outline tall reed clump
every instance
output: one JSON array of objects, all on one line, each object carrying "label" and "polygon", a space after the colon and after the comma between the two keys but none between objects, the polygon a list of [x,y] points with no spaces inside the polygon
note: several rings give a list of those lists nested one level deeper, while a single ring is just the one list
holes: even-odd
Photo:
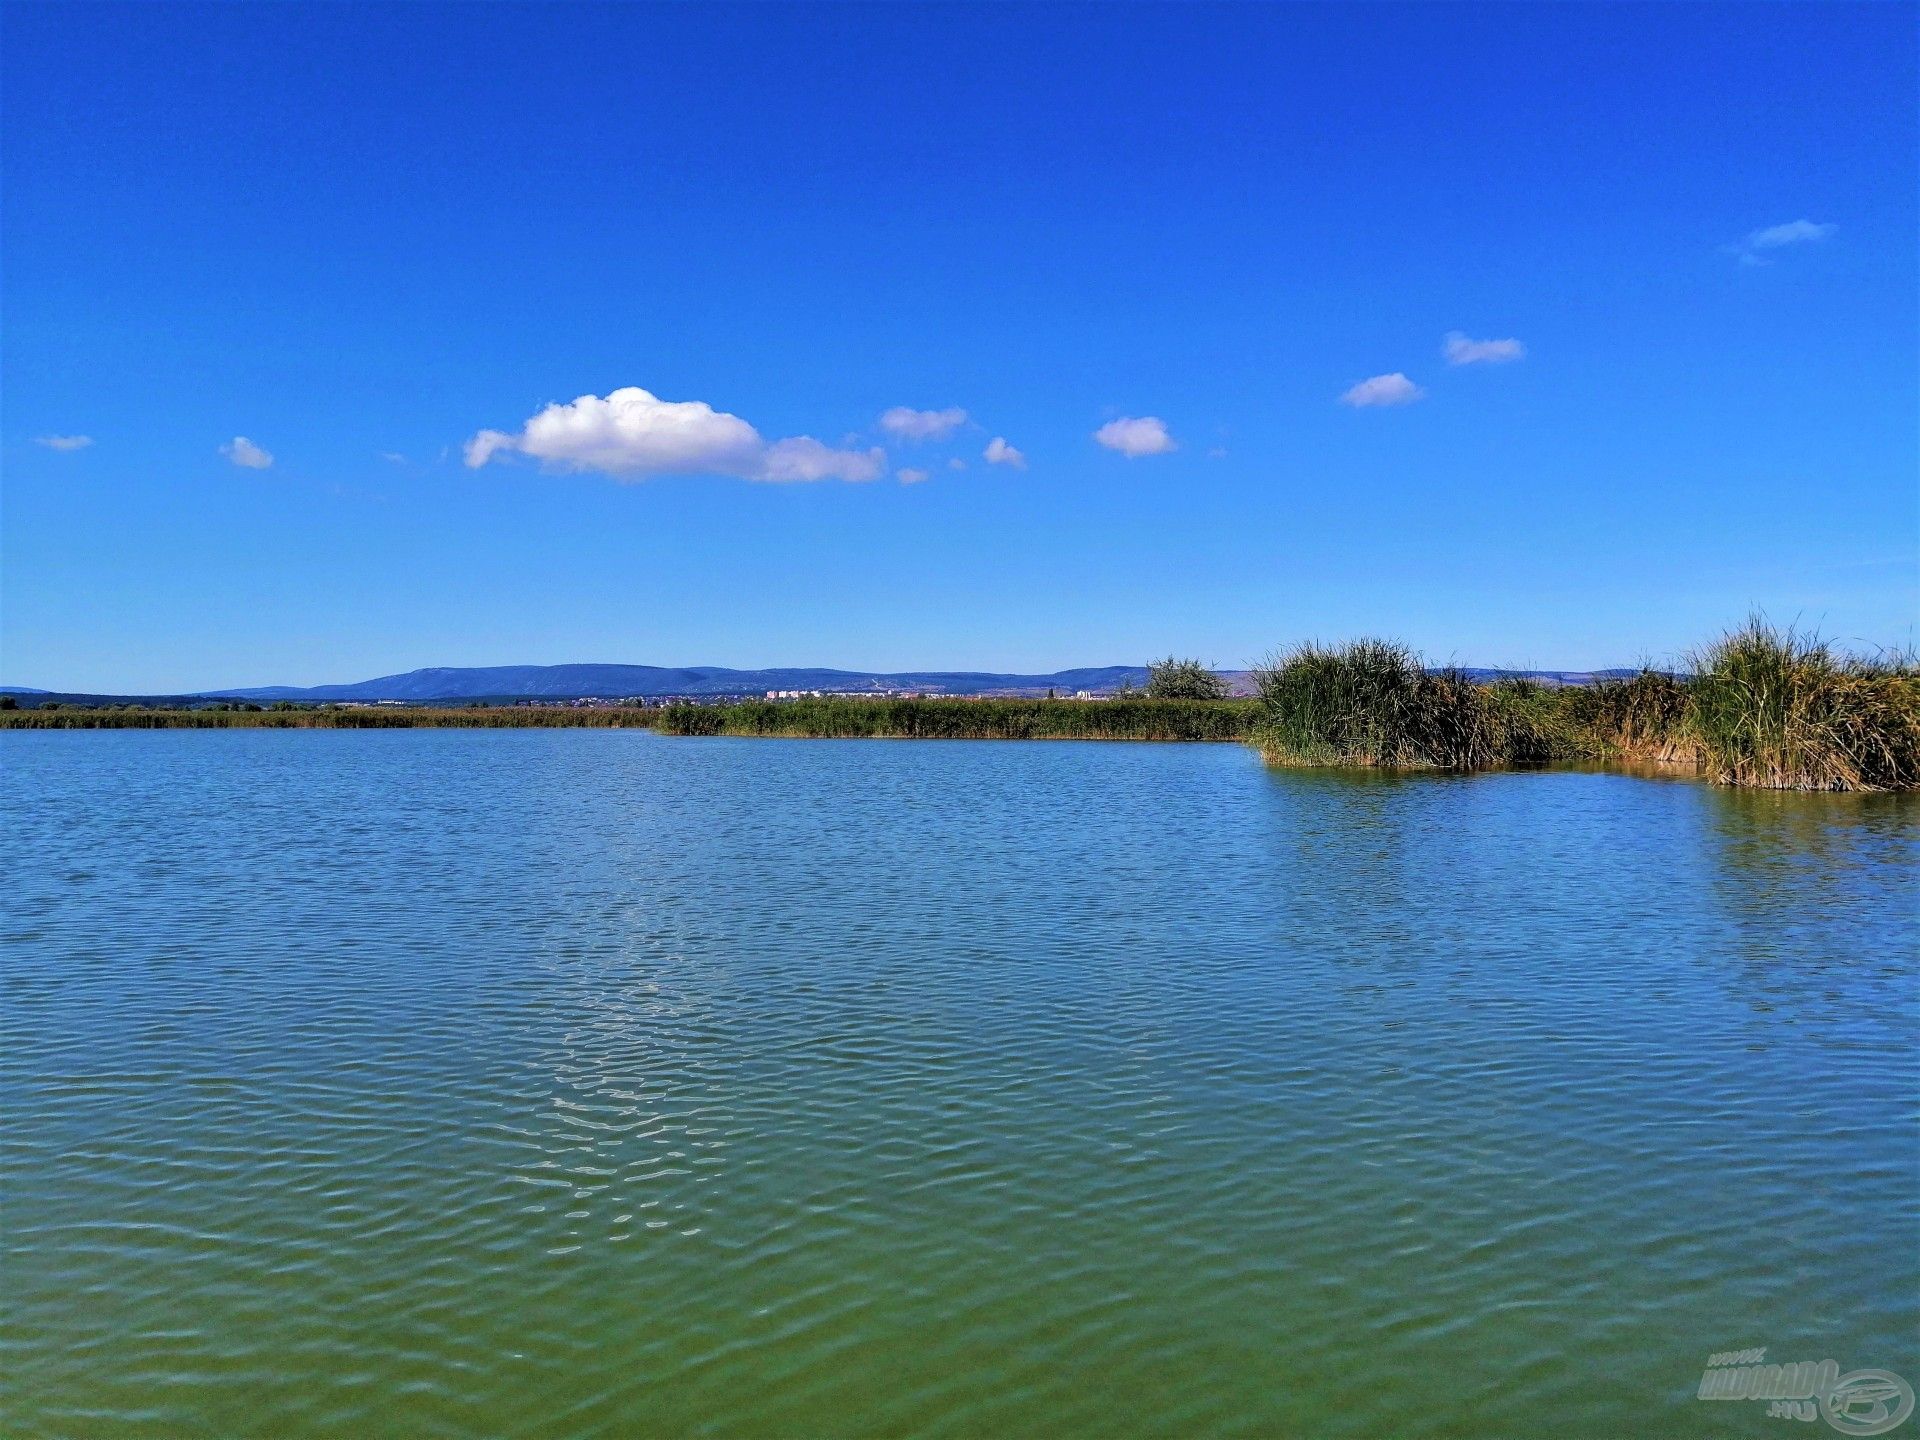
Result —
[{"label": "tall reed clump", "polygon": [[1523,677],[1503,678],[1481,688],[1493,718],[1496,744],[1510,765],[1525,766],[1591,758],[1594,751],[1589,733],[1581,726],[1569,699],[1579,687],[1550,685]]},{"label": "tall reed clump", "polygon": [[1582,752],[1598,758],[1665,764],[1701,762],[1700,749],[1688,723],[1692,700],[1686,679],[1645,665],[1637,674],[1621,679],[1609,679],[1560,691]]},{"label": "tall reed clump", "polygon": [[1826,640],[1755,617],[1693,656],[1686,728],[1699,745],[1709,777],[1722,784],[1756,788],[1819,791],[1902,789],[1920,785],[1920,672],[1910,656],[1868,659],[1843,654]]},{"label": "tall reed clump", "polygon": [[1257,740],[1268,757],[1283,763],[1478,770],[1551,759],[1557,748],[1547,703],[1535,694],[1541,687],[1486,687],[1455,671],[1428,672],[1416,652],[1397,642],[1366,638],[1339,647],[1305,643],[1254,672],[1262,711]]}]

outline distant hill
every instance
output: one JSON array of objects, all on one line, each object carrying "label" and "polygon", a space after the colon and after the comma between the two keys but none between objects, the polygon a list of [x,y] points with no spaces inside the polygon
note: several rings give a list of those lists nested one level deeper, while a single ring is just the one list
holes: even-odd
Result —
[{"label": "distant hill", "polygon": [[1146,667],[1116,666],[1074,669],[1045,674],[977,672],[858,672],[821,668],[740,670],[717,667],[674,668],[615,664],[569,664],[563,665],[423,669],[354,683],[308,687],[264,686],[207,692],[211,697],[274,700],[395,700],[416,702],[481,698],[561,699],[599,697],[754,694],[774,690],[809,690],[876,693],[905,690],[962,695],[1088,691],[1098,693],[1146,683]]},{"label": "distant hill", "polygon": [[1490,683],[1500,680],[1524,679],[1547,685],[1588,685],[1609,680],[1627,679],[1641,672],[1636,668],[1618,668],[1589,671],[1522,670],[1473,667],[1460,667],[1460,673],[1477,682]]}]

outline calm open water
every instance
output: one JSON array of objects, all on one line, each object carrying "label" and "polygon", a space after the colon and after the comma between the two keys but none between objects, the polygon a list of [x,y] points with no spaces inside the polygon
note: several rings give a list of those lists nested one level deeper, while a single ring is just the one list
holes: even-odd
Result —
[{"label": "calm open water", "polygon": [[1920,1051],[1915,1002],[1920,807],[1902,798],[1786,797],[1589,773],[1403,779],[1267,770],[1242,746],[668,739],[630,730],[13,733],[4,737],[4,1301],[0,1427],[8,1436],[1687,1436],[1833,1433],[1694,1396],[1708,1352],[1743,1347],[1920,1377]]}]

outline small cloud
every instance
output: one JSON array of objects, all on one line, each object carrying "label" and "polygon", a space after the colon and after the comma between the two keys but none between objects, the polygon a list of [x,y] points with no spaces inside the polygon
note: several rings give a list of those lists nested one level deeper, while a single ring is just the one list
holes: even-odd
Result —
[{"label": "small cloud", "polygon": [[918,410],[897,406],[887,410],[879,418],[878,424],[883,431],[897,439],[907,441],[944,440],[967,422],[968,414],[964,409],[956,407],[939,410]]},{"label": "small cloud", "polygon": [[1098,444],[1132,458],[1171,452],[1178,448],[1161,419],[1149,416],[1140,418],[1124,417],[1108,422],[1092,434]]},{"label": "small cloud", "polygon": [[274,458],[270,452],[243,436],[236,436],[232,441],[219,447],[219,452],[239,468],[264,469],[272,466]]},{"label": "small cloud", "polygon": [[968,465],[966,461],[959,457],[953,457],[948,460],[947,465],[949,470],[956,471],[964,471],[968,469]]},{"label": "small cloud", "polygon": [[1515,338],[1474,340],[1457,330],[1444,337],[1442,353],[1448,363],[1457,366],[1485,363],[1506,363],[1524,358],[1527,352],[1523,342]]},{"label": "small cloud", "polygon": [[396,465],[405,465],[409,463],[407,457],[399,452],[383,451],[379,453],[379,458]]},{"label": "small cloud", "polygon": [[1339,397],[1341,402],[1355,408],[1383,407],[1404,405],[1422,398],[1426,392],[1402,373],[1395,372],[1369,378],[1352,386]]},{"label": "small cloud", "polygon": [[862,452],[831,447],[812,437],[801,436],[778,441],[766,447],[758,471],[745,478],[777,483],[792,482],[814,482],[832,479],[856,483],[875,480],[885,473],[885,456],[878,448]]},{"label": "small cloud", "polygon": [[984,459],[990,464],[1003,465],[1024,470],[1027,462],[1024,454],[1001,437],[996,436],[990,440],[983,452]]},{"label": "small cloud", "polygon": [[1725,248],[1745,265],[1756,266],[1770,264],[1767,253],[1783,248],[1825,240],[1837,232],[1839,226],[1829,223],[1817,223],[1803,219],[1754,230],[1736,244]]},{"label": "small cloud", "polygon": [[886,472],[885,456],[878,448],[862,451],[831,446],[804,435],[768,443],[749,422],[700,402],[667,402],[638,387],[624,387],[601,397],[586,394],[567,404],[553,403],[528,420],[517,434],[481,429],[466,444],[463,455],[468,468],[480,468],[502,453],[521,453],[565,471],[600,473],[623,481],[664,474],[714,474],[760,482],[871,481]]},{"label": "small cloud", "polygon": [[924,469],[916,468],[902,468],[896,472],[899,482],[904,485],[920,484],[930,478],[930,472]]},{"label": "small cloud", "polygon": [[1207,457],[1211,459],[1223,459],[1227,457],[1229,452],[1224,446],[1213,446],[1207,452]]},{"label": "small cloud", "polygon": [[34,443],[57,452],[72,452],[90,447],[94,442],[91,436],[83,435],[67,435],[49,434],[35,437]]}]

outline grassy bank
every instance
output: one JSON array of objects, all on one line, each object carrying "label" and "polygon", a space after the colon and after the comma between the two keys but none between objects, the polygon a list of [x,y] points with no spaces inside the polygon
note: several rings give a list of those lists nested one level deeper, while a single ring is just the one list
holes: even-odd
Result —
[{"label": "grassy bank", "polygon": [[1691,656],[1686,677],[1648,669],[1631,678],[1582,687],[1550,688],[1518,680],[1477,685],[1457,673],[1429,670],[1409,648],[1367,639],[1339,647],[1301,646],[1257,672],[1260,712],[1254,740],[1276,764],[1492,770],[1574,760],[1653,762],[1690,768],[1721,784],[1752,788],[1833,791],[1910,789],[1920,784],[1920,672],[1909,658],[1851,657],[1827,642],[1755,619]]},{"label": "grassy bank", "polygon": [[261,728],[312,729],[502,728],[610,728],[650,726],[662,712],[657,709],[602,707],[385,707],[355,706],[291,709],[224,710],[62,706],[0,710],[0,729],[184,729]]},{"label": "grassy bank", "polygon": [[1170,741],[1243,740],[1251,735],[1259,707],[1251,700],[1171,700],[1129,697],[1098,701],[1025,699],[872,699],[848,697],[819,697],[780,701],[749,701],[733,705],[669,707],[659,712],[655,726],[663,733],[681,735],[756,735],[818,738],[839,737],[975,739],[1070,739]]}]

